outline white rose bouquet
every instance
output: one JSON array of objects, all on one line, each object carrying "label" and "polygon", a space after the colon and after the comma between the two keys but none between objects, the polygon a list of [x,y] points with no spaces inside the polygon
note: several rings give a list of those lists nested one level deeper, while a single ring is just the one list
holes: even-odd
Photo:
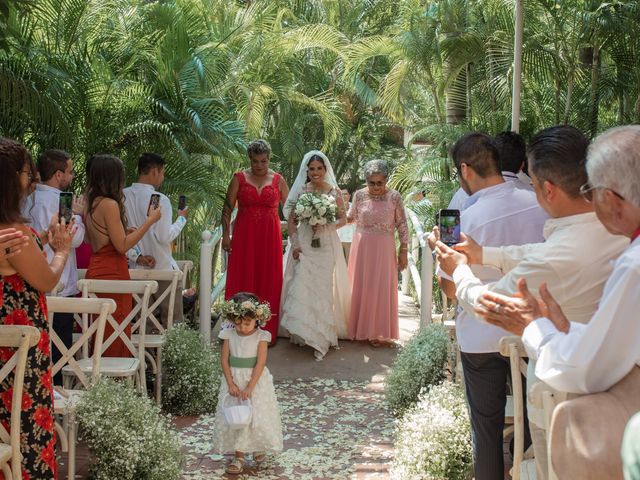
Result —
[{"label": "white rose bouquet", "polygon": [[[301,195],[297,200],[294,211],[297,218],[300,222],[309,224],[313,227],[323,226],[335,222],[337,217],[338,209],[335,198],[331,195],[314,193],[309,192]],[[314,230],[314,236],[311,243],[312,248],[320,248],[320,239],[315,236],[315,227]]]}]

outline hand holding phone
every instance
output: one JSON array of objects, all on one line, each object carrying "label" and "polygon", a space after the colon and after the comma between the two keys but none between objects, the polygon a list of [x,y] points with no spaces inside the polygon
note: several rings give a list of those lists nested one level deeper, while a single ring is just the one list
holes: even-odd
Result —
[{"label": "hand holding phone", "polygon": [[187,200],[185,195],[181,195],[179,196],[178,205],[178,211],[181,211],[185,209],[186,207],[186,202]]},{"label": "hand holding phone", "polygon": [[61,192],[59,199],[59,209],[58,214],[60,223],[64,219],[65,223],[68,225],[71,221],[73,214],[73,193],[69,192]]},{"label": "hand holding phone", "polygon": [[152,210],[156,210],[159,209],[160,195],[161,194],[155,193],[151,195],[147,212],[147,216],[149,216]]},{"label": "hand holding phone", "polygon": [[460,224],[460,211],[452,209],[443,209],[439,211],[437,218],[437,222],[440,233],[440,238],[442,242],[449,246],[452,246],[460,242],[460,235],[461,231]]}]

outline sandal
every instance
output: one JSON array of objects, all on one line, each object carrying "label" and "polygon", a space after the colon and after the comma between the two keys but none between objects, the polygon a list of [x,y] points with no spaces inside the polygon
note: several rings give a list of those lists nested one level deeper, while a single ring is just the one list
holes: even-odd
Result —
[{"label": "sandal", "polygon": [[254,461],[258,464],[260,464],[265,461],[266,456],[265,452],[255,452],[253,455],[253,457]]},{"label": "sandal", "polygon": [[229,474],[238,474],[242,473],[244,467],[245,459],[243,458],[235,457],[226,467],[225,472]]}]

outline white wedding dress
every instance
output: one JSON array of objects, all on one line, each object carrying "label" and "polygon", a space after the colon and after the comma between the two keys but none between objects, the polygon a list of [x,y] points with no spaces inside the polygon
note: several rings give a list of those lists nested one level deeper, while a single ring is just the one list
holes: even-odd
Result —
[{"label": "white wedding dress", "polygon": [[[315,248],[310,245],[314,234],[310,225],[301,223],[297,225],[298,242],[302,250],[298,260],[293,259],[290,245],[287,250],[281,301],[280,325],[293,343],[309,346],[315,350],[317,359],[321,359],[331,347],[338,348],[338,339],[347,338],[347,326],[351,297],[347,269],[341,242],[336,231],[336,225],[328,225],[320,228],[315,237],[320,239],[320,248]],[[335,197],[341,193],[334,187],[329,194]]]}]

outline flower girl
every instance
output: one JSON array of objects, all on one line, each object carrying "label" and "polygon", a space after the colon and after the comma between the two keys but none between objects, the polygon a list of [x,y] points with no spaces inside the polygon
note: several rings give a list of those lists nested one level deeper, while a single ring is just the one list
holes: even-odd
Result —
[{"label": "flower girl", "polygon": [[[234,324],[235,328],[221,330],[219,336],[223,341],[221,356],[221,362],[224,379],[221,383],[217,410],[218,442],[220,453],[235,452],[235,458],[226,466],[226,472],[230,474],[242,473],[245,462],[245,453],[253,453],[254,463],[259,464],[264,461],[266,453],[283,451],[282,429],[279,410],[274,388],[272,376],[266,366],[267,348],[271,339],[271,334],[259,328],[272,317],[268,304],[259,302],[258,298],[250,293],[240,292],[219,306],[221,315]],[[251,402],[251,419],[250,424],[240,428],[227,422],[224,410],[231,400],[247,400]]]}]

